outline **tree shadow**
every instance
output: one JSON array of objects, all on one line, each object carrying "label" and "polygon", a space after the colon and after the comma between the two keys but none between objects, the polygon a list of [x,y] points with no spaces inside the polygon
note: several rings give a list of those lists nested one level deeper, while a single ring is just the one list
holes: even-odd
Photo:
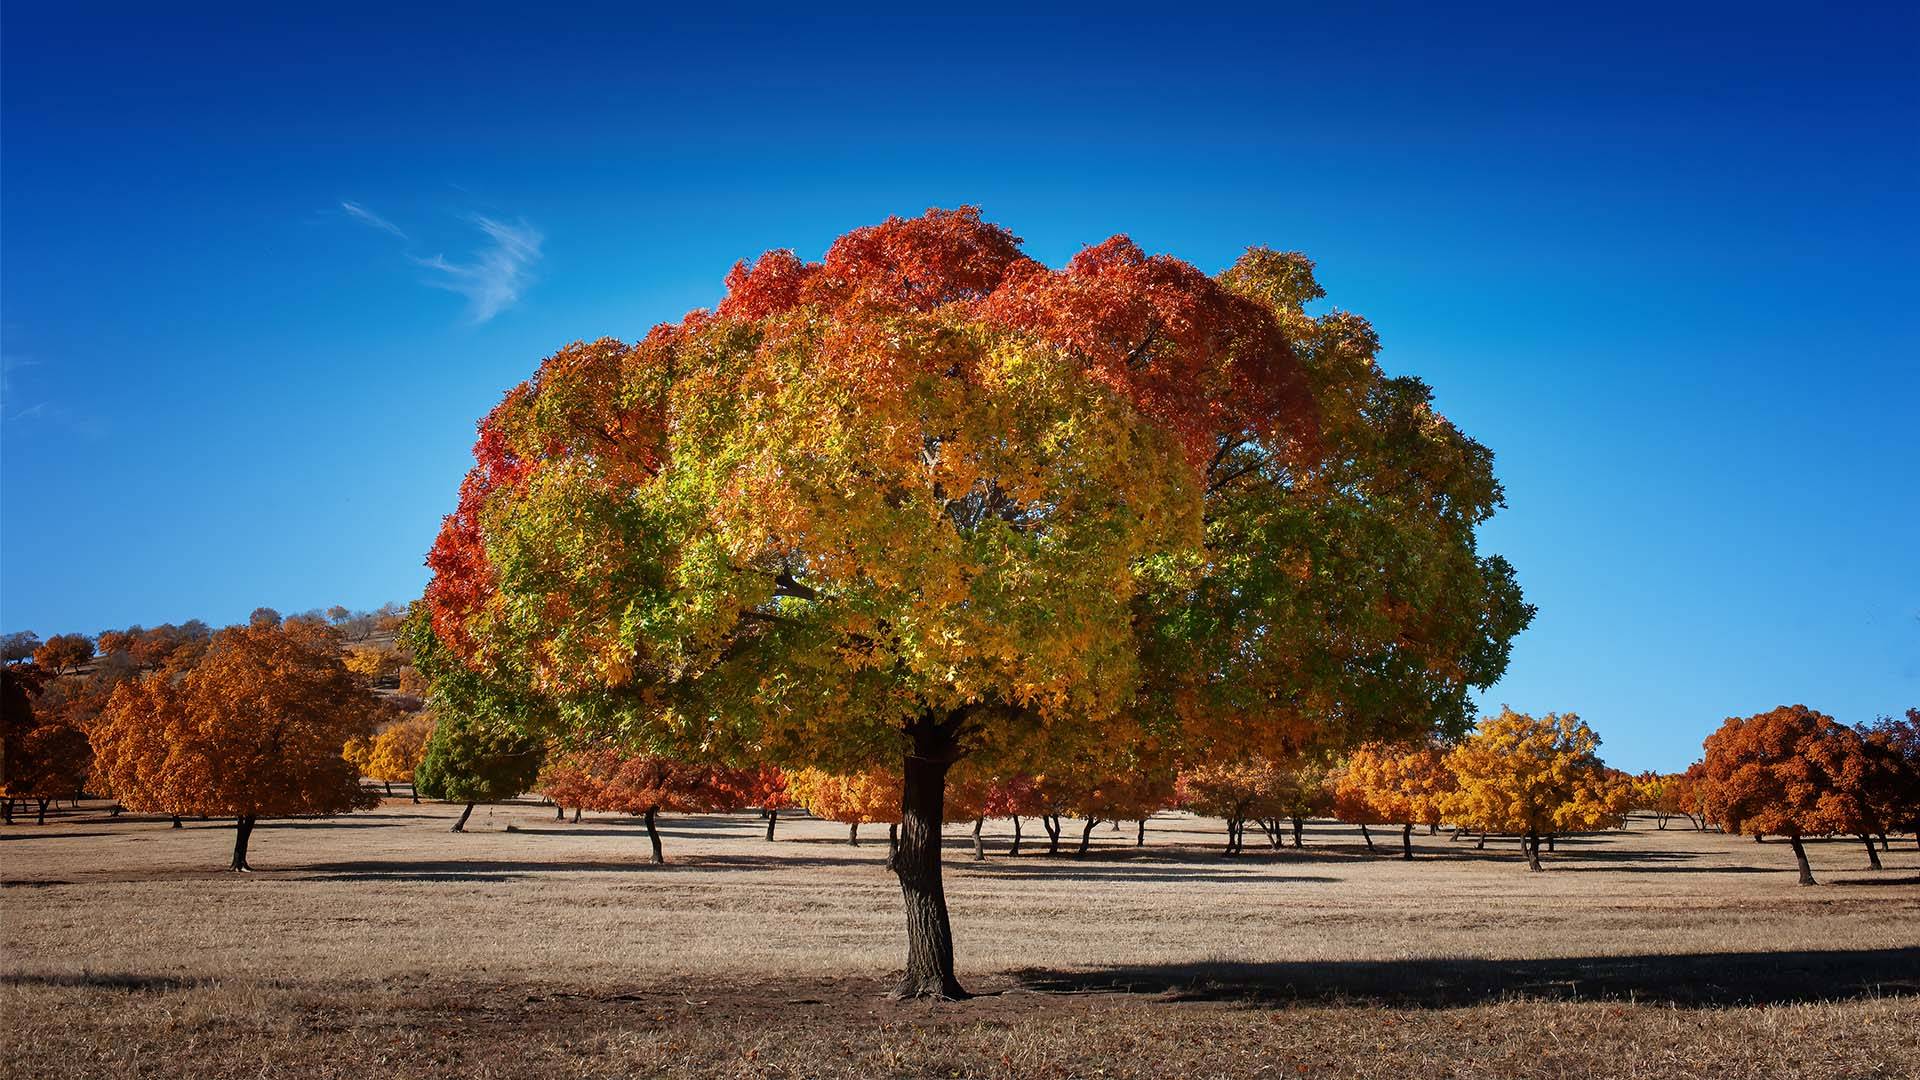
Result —
[{"label": "tree shadow", "polygon": [[1289,874],[1280,876],[1235,872],[1219,867],[1181,869],[1137,869],[1104,867],[1084,861],[1035,863],[1003,863],[996,865],[989,861],[949,865],[949,871],[966,871],[982,877],[1098,882],[1227,882],[1271,884],[1306,883],[1337,883],[1341,878],[1322,875]]},{"label": "tree shadow", "polygon": [[0,985],[31,987],[72,987],[134,991],[177,991],[202,985],[205,980],[165,976],[155,976],[118,973],[42,974],[10,974],[0,974]]},{"label": "tree shadow", "polygon": [[1513,998],[1561,1000],[1629,1000],[1695,1008],[1837,1000],[1879,996],[1920,994],[1920,948],[1893,949],[1610,956],[1508,960],[1469,959],[1177,964],[1076,971],[1028,969],[1012,973],[1022,989],[1043,993],[1113,992],[1158,995],[1170,1001],[1311,1002],[1371,1001],[1403,1007],[1448,1008],[1486,1004]]},{"label": "tree shadow", "polygon": [[676,858],[669,848],[666,863],[653,864],[642,855],[629,859],[562,860],[548,861],[470,859],[389,861],[367,860],[321,863],[285,867],[283,872],[291,876],[307,876],[317,880],[504,880],[546,873],[619,873],[664,874],[709,870],[759,870],[793,868],[854,867],[861,865],[847,860],[743,855],[692,854]]}]

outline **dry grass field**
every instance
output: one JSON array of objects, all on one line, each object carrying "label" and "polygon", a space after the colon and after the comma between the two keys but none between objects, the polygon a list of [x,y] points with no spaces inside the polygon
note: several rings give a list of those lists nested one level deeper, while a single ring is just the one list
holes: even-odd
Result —
[{"label": "dry grass field", "polygon": [[1527,874],[1515,845],[1417,837],[1417,860],[1367,854],[1355,829],[1310,825],[1305,849],[1220,857],[1221,823],[1167,814],[1151,824],[1146,849],[1101,825],[1091,856],[1004,855],[1006,833],[990,830],[989,859],[975,864],[964,828],[950,830],[947,875],[963,977],[982,997],[955,1004],[890,1003],[882,995],[904,949],[898,891],[884,866],[884,828],[853,849],[835,824],[785,820],[772,844],[752,816],[667,820],[667,866],[650,866],[638,821],[604,816],[566,825],[534,802],[477,809],[470,834],[445,831],[459,808],[397,800],[350,818],[263,823],[253,839],[254,875],[225,874],[231,827],[107,816],[94,806],[0,832],[0,1074],[8,1077],[921,1077],[1586,1077],[1920,1077],[1920,854],[1908,836],[1874,874],[1857,842],[1812,845],[1819,888],[1798,888],[1785,846],[1635,822],[1631,831],[1563,840],[1542,874]]}]

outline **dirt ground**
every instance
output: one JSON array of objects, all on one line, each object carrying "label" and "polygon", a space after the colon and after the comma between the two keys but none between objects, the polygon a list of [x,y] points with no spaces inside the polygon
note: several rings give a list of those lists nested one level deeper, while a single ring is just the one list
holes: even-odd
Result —
[{"label": "dirt ground", "polygon": [[1047,855],[1035,821],[1020,857],[1008,857],[1006,823],[989,824],[987,860],[975,863],[965,827],[949,829],[947,884],[963,981],[983,996],[958,1004],[894,1003],[883,993],[904,952],[901,906],[879,826],[850,848],[844,826],[784,818],[771,844],[753,815],[665,819],[666,866],[651,866],[638,820],[596,815],[572,825],[533,801],[477,809],[467,835],[446,831],[460,808],[401,800],[349,817],[264,823],[252,838],[253,875],[226,874],[232,823],[111,818],[96,804],[0,830],[0,1076],[51,1077],[1099,1076],[1744,1077],[1920,1077],[1920,850],[1908,835],[1870,872],[1858,840],[1810,845],[1819,888],[1798,888],[1786,846],[1635,821],[1630,831],[1561,840],[1544,873],[1528,874],[1515,844],[1416,836],[1416,859],[1397,859],[1398,833],[1377,829],[1378,855],[1349,826],[1310,823],[1304,849],[1220,856],[1221,822],[1163,814],[1136,849],[1132,827],[1095,829],[1090,856]]}]

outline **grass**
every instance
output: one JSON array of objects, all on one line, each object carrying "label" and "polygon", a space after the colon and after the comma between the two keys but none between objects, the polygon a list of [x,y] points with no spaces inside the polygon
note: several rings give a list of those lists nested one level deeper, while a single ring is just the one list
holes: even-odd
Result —
[{"label": "grass", "polygon": [[223,873],[231,826],[107,817],[93,806],[0,835],[0,1076],[848,1076],[1273,1076],[1572,1077],[1920,1076],[1920,853],[1907,837],[1870,873],[1857,840],[1811,846],[1820,888],[1798,888],[1785,846],[1636,823],[1631,831],[1564,840],[1542,874],[1527,874],[1516,845],[1417,837],[1416,861],[1367,853],[1355,829],[1310,825],[1305,848],[1222,859],[1220,823],[1171,814],[1151,824],[1146,848],[1100,826],[1091,856],[1004,855],[1006,833],[989,828],[989,860],[975,864],[963,828],[949,833],[948,882],[963,980],[986,996],[957,1006],[887,1002],[882,994],[903,950],[898,889],[884,867],[884,832],[853,849],[838,825],[784,819],[772,844],[752,816],[668,819],[666,867],[647,866],[645,833],[636,820],[601,816],[566,825],[532,802],[478,809],[465,836],[445,831],[459,808],[397,800],[367,815],[263,824],[253,838],[254,876]]}]

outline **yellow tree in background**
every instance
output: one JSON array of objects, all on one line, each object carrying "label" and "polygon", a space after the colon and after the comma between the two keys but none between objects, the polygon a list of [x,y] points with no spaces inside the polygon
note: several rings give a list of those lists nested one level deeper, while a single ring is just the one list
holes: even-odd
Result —
[{"label": "yellow tree in background", "polygon": [[1498,716],[1481,720],[1474,733],[1447,755],[1447,765],[1457,779],[1458,789],[1442,801],[1446,818],[1462,826],[1482,832],[1514,833],[1523,837],[1529,870],[1540,871],[1539,846],[1542,835],[1598,826],[1625,812],[1626,790],[1608,774],[1596,753],[1600,738],[1575,715],[1550,713],[1538,718],[1503,707]]},{"label": "yellow tree in background", "polygon": [[[422,713],[405,718],[381,731],[371,742],[364,774],[387,785],[387,793],[391,795],[391,784],[396,782],[413,784],[416,769],[424,758],[427,744],[434,730],[434,721],[430,715]],[[411,795],[417,804],[419,798],[417,790]]]},{"label": "yellow tree in background", "polygon": [[1447,764],[1447,752],[1439,746],[1393,747],[1370,743],[1353,752],[1332,780],[1334,816],[1361,825],[1364,831],[1366,824],[1399,824],[1402,828],[1402,859],[1412,859],[1411,832],[1415,823],[1435,827],[1444,819],[1446,800],[1455,793],[1456,779]]}]

